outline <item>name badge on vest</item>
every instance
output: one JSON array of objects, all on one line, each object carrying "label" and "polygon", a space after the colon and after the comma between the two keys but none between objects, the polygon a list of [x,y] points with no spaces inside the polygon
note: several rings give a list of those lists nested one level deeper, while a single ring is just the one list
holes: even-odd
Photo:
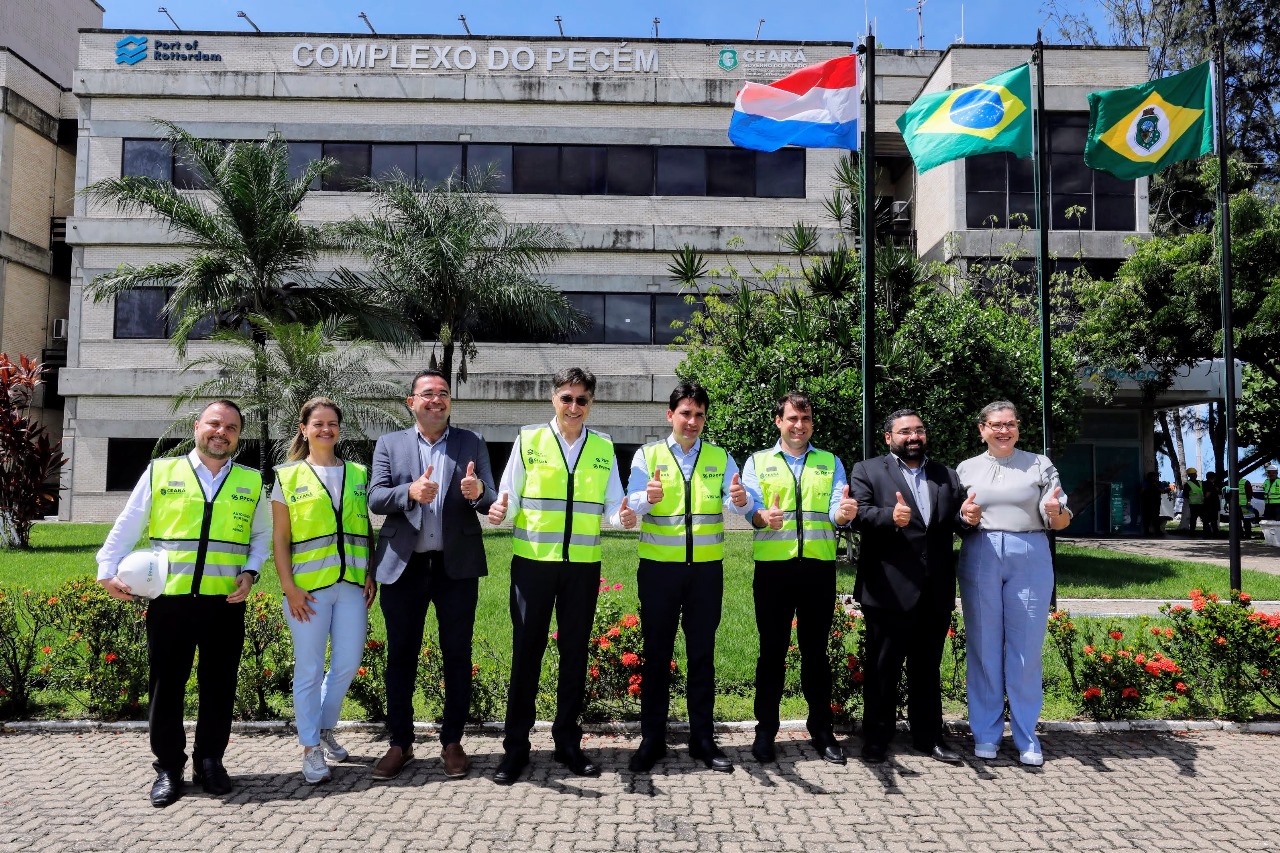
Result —
[{"label": "name badge on vest", "polygon": [[249,495],[253,492],[247,487],[236,487],[236,493],[240,494]]}]

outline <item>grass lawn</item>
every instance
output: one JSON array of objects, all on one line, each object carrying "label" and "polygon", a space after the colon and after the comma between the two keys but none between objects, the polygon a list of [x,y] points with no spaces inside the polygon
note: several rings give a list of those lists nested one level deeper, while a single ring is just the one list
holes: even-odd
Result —
[{"label": "grass lawn", "polygon": [[[1128,554],[1102,549],[1090,549],[1063,544],[1058,546],[1056,570],[1058,596],[1064,598],[1120,598],[1185,599],[1190,589],[1197,588],[1226,597],[1230,592],[1229,571],[1226,567],[1203,563],[1172,560]],[[1280,576],[1245,569],[1242,573],[1242,585],[1256,600],[1280,600]]]}]

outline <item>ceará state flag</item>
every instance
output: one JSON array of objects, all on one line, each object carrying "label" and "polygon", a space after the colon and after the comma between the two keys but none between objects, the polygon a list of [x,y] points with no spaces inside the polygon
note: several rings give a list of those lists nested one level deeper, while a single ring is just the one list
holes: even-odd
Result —
[{"label": "cear\u00e1 state flag", "polygon": [[815,148],[840,148],[857,151],[860,104],[860,87],[857,70],[857,55],[851,54],[803,68],[771,84],[747,82],[738,93],[728,133],[729,138],[736,146],[763,151],[775,151],[787,145]]}]

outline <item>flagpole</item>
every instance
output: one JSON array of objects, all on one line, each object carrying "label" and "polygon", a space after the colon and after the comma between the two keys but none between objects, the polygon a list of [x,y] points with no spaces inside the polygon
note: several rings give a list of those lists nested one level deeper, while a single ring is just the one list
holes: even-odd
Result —
[{"label": "flagpole", "polygon": [[1034,114],[1036,175],[1035,186],[1039,243],[1037,265],[1037,278],[1040,315],[1040,350],[1043,451],[1046,456],[1052,455],[1050,320],[1049,271],[1049,240],[1050,218],[1048,193],[1047,132],[1045,106],[1045,81],[1044,48],[1041,31],[1038,29],[1033,58],[1037,67],[1036,101]]},{"label": "flagpole", "polygon": [[1229,506],[1229,558],[1230,586],[1232,590],[1242,590],[1242,578],[1240,528],[1242,508],[1238,500],[1239,480],[1238,444],[1237,440],[1234,335],[1233,321],[1228,178],[1226,146],[1225,97],[1224,69],[1226,57],[1224,39],[1217,15],[1216,0],[1209,0],[1210,17],[1214,35],[1215,66],[1213,70],[1215,129],[1218,166],[1217,213],[1221,236],[1220,267],[1220,292],[1223,336],[1224,404],[1228,482],[1222,490]]},{"label": "flagpole", "polygon": [[862,87],[865,94],[865,121],[861,159],[863,169],[862,180],[861,254],[863,262],[862,323],[862,358],[861,362],[863,439],[862,444],[863,460],[875,457],[875,400],[876,378],[875,347],[875,171],[874,163],[875,105],[874,79],[875,43],[874,34],[868,31],[861,51],[864,56],[864,76]]}]

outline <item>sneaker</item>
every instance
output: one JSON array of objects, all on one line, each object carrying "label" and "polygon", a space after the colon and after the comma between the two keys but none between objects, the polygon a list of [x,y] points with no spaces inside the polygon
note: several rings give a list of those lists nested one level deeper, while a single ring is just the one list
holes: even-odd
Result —
[{"label": "sneaker", "polygon": [[1029,749],[1020,753],[1019,758],[1020,763],[1024,765],[1038,767],[1043,765],[1044,761],[1042,753],[1039,750]]},{"label": "sneaker", "polygon": [[302,766],[302,773],[306,782],[313,785],[328,781],[332,778],[324,756],[324,751],[322,747],[318,746],[305,751]]},{"label": "sneaker", "polygon": [[974,745],[974,753],[977,758],[988,760],[996,759],[998,752],[997,744],[985,743],[979,743]]},{"label": "sneaker", "polygon": [[332,729],[322,729],[320,732],[320,744],[329,759],[338,762],[346,761],[349,756],[349,752],[337,742]]}]

